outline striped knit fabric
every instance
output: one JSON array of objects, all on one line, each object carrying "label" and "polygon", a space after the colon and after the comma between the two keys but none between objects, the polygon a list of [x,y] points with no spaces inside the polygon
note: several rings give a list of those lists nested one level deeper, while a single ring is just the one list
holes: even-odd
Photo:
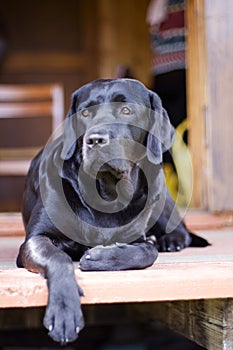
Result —
[{"label": "striped knit fabric", "polygon": [[185,33],[184,16],[185,0],[169,0],[168,5],[168,12],[165,21],[161,24],[159,28],[155,26],[151,26],[152,48],[155,53],[154,58],[152,64],[152,70],[155,75],[160,74],[179,69],[185,69]]}]

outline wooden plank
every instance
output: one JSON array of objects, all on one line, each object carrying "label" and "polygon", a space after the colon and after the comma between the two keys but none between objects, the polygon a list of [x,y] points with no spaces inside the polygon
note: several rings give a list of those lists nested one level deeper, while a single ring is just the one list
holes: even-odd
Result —
[{"label": "wooden plank", "polygon": [[[82,272],[78,269],[75,270],[77,279],[86,296],[81,299],[83,304],[123,303],[142,302],[172,301],[179,300],[194,300],[214,298],[226,298],[233,297],[232,284],[233,286],[233,262],[213,263],[200,262],[199,264],[185,263],[175,263],[173,260],[173,264],[158,263],[151,269],[140,271],[100,272]],[[39,275],[31,273],[23,269],[2,268],[0,278],[0,308],[13,307],[33,307],[46,305],[48,296],[47,291],[46,281]]]},{"label": "wooden plank", "polygon": [[[233,258],[232,231],[231,229],[214,232],[202,233],[202,236],[207,237],[212,245],[206,248],[189,248],[177,253],[160,253],[158,259],[153,266],[148,269],[137,271],[103,272],[81,272],[75,263],[75,271],[77,279],[86,296],[81,299],[83,304],[121,303],[144,302],[150,302],[178,300],[191,300],[222,298],[233,298]],[[15,269],[9,266],[4,265],[0,271],[0,307],[27,307],[42,306],[46,304],[47,298],[47,291],[46,282],[41,276],[29,272],[23,269]],[[1,239],[1,249],[6,250],[10,241],[5,239]]]},{"label": "wooden plank", "polygon": [[25,235],[25,231],[23,225],[22,217],[21,213],[0,213],[0,237],[3,236],[9,237],[11,236],[15,237],[16,236],[23,236]]},{"label": "wooden plank", "polygon": [[31,160],[19,159],[21,160],[1,160],[0,163],[0,175],[3,176],[23,176],[27,175],[28,171],[30,166]]},{"label": "wooden plank", "polygon": [[[51,99],[52,93],[53,85],[36,85],[38,86],[27,84],[28,85],[6,84],[1,84],[0,87],[0,101],[4,102],[11,101],[21,101],[23,100],[28,101],[32,100]],[[56,87],[56,85],[53,86]]]},{"label": "wooden plank", "polygon": [[187,0],[186,22],[187,24],[187,101],[187,107],[189,126],[189,143],[193,167],[193,178],[195,191],[193,191],[191,205],[198,208],[207,208],[208,203],[207,192],[207,169],[206,136],[205,121],[207,100],[206,91],[206,64],[205,41],[205,27],[204,0]]},{"label": "wooden plank", "polygon": [[189,210],[184,219],[187,226],[190,230],[194,232],[198,230],[212,230],[229,226],[233,227],[233,213],[229,212],[223,213],[215,213],[215,214],[199,210]]},{"label": "wooden plank", "polygon": [[[233,297],[232,285],[233,285],[233,262],[213,263],[176,263],[173,261],[172,265],[164,263],[156,263],[153,268],[141,271],[101,272],[82,272],[76,267],[76,276],[85,295],[82,299],[82,304],[122,303],[143,302],[150,302],[178,300],[194,300],[214,298],[226,298]],[[0,308],[13,307],[33,307],[46,305],[48,296],[46,282],[40,275],[31,273],[23,269],[4,268],[0,270]]]},{"label": "wooden plank", "polygon": [[161,321],[171,329],[194,341],[208,350],[212,350],[233,349],[233,334],[232,330],[233,316],[233,298],[229,299],[216,299],[180,301],[172,302],[158,303],[144,304],[143,308],[134,305],[133,308],[135,319],[139,320],[148,319],[153,320],[153,319]]},{"label": "wooden plank", "polygon": [[[221,214],[215,215],[207,212],[201,211],[192,210],[187,212],[185,218],[185,222],[187,226],[191,231],[199,230],[215,230],[220,228],[229,227],[233,226],[233,213],[228,213],[220,215]],[[5,234],[10,235],[14,235],[15,230],[21,232],[21,234],[24,234],[24,229],[23,229],[21,213],[0,213],[0,236]],[[12,223],[15,224],[12,229]]]},{"label": "wooden plank", "polygon": [[[53,132],[60,126],[64,119],[64,91],[61,84],[15,84],[0,84],[0,118],[18,118],[41,117],[52,117],[52,128]],[[60,129],[59,133],[61,133]]]},{"label": "wooden plank", "polygon": [[42,145],[39,149],[39,147],[31,147],[7,148],[0,148],[0,160],[10,160],[21,159],[30,158],[32,159],[39,151],[42,147]]},{"label": "wooden plank", "polygon": [[[5,237],[1,236],[0,241],[1,246],[0,253],[0,268],[9,267],[15,268],[16,266],[16,257],[17,257],[20,245],[22,244],[24,240],[23,236],[19,234],[20,235],[13,235]],[[12,230],[13,232],[14,226],[14,220],[11,225]]]},{"label": "wooden plank", "polygon": [[0,108],[0,118],[22,118],[41,117],[51,117],[52,115],[52,103],[50,102],[31,102],[21,103],[17,102],[13,104],[11,103],[1,103]]}]

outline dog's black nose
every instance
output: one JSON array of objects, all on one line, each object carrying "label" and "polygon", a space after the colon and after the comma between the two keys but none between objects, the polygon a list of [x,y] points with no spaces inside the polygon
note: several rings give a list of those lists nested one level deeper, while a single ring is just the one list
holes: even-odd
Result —
[{"label": "dog's black nose", "polygon": [[92,134],[86,136],[88,137],[85,137],[85,141],[88,146],[92,148],[92,147],[97,146],[97,145],[101,147],[109,143],[109,136],[106,134],[102,134],[94,133]]}]

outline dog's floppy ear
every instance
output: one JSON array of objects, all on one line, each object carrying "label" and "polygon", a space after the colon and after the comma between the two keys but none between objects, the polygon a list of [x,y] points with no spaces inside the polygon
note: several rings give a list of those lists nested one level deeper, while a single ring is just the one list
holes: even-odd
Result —
[{"label": "dog's floppy ear", "polygon": [[67,160],[71,158],[75,151],[77,138],[77,132],[76,127],[77,129],[76,122],[76,117],[75,119],[77,100],[77,92],[75,92],[72,96],[70,109],[64,122],[63,144],[63,145],[61,153],[61,157],[63,160]]},{"label": "dog's floppy ear", "polygon": [[150,102],[151,106],[150,115],[150,124],[149,131],[147,139],[147,156],[150,161],[155,164],[159,164],[162,163],[162,156],[164,152],[170,149],[174,141],[175,131],[173,127],[170,122],[168,115],[166,111],[162,106],[161,101],[157,94],[151,91],[150,92]]}]

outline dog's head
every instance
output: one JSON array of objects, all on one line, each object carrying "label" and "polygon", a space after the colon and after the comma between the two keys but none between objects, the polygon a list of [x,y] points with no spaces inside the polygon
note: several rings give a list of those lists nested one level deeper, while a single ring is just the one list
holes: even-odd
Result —
[{"label": "dog's head", "polygon": [[135,80],[129,79],[108,79],[104,80],[98,80],[85,85],[75,92],[72,97],[71,107],[65,122],[63,145],[61,156],[64,161],[76,156],[77,152],[81,155],[84,171],[90,174],[96,175],[98,171],[103,172],[109,171],[119,178],[129,173],[131,168],[141,160],[146,157],[154,164],[160,164],[162,161],[162,154],[171,147],[173,140],[174,132],[166,112],[163,108],[159,97],[153,92],[149,90],[141,83]]}]

